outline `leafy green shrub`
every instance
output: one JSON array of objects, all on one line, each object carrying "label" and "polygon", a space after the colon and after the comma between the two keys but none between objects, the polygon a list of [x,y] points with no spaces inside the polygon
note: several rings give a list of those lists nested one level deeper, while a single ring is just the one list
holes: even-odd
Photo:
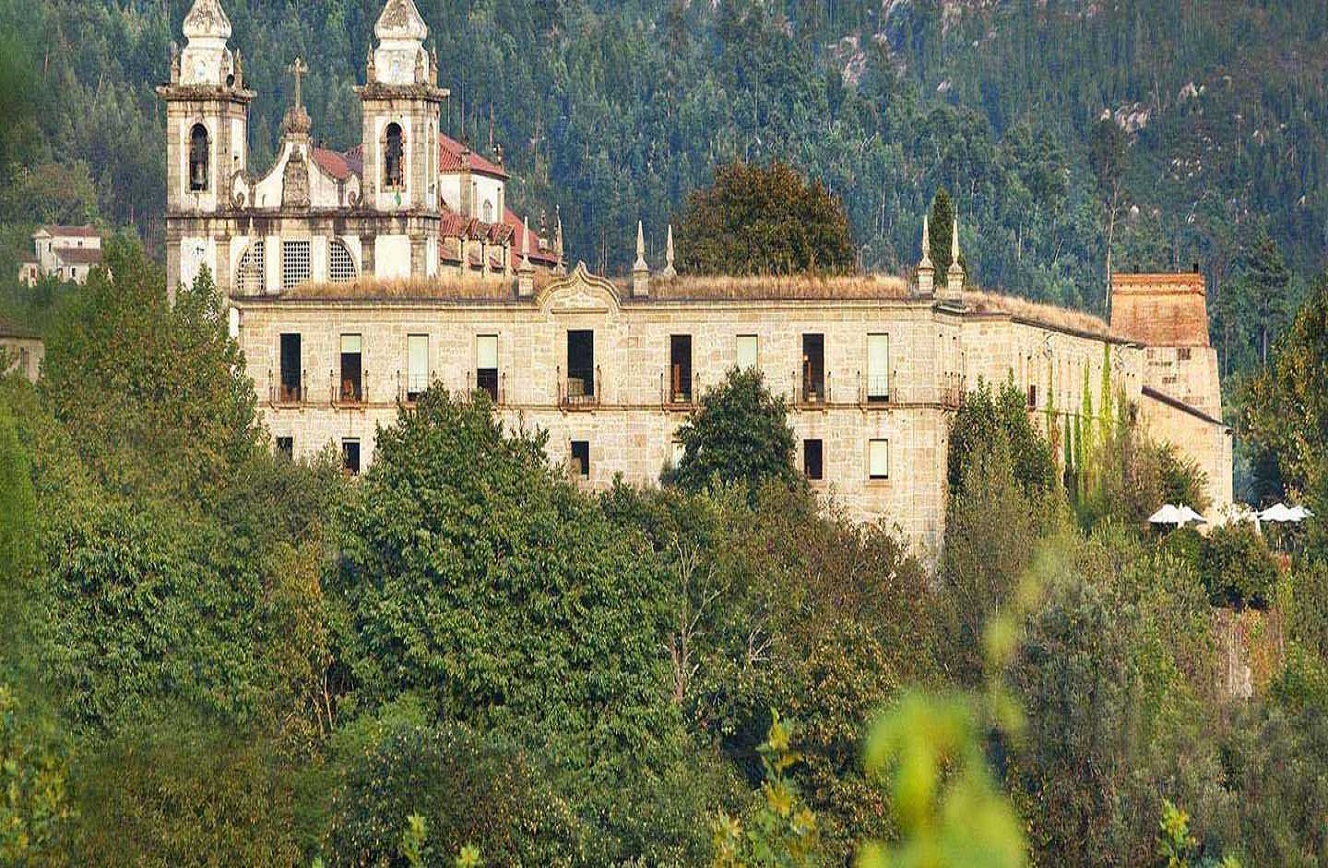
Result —
[{"label": "leafy green shrub", "polygon": [[[334,798],[333,815],[328,840],[329,866],[396,864],[405,838],[423,866],[449,866],[468,844],[479,848],[489,864],[509,866],[552,866],[584,864],[584,834],[567,803],[557,796],[526,754],[496,738],[483,736],[460,724],[396,725],[365,750],[349,757]],[[406,818],[419,818],[412,834]]]},{"label": "leafy green shrub", "polygon": [[1271,600],[1278,577],[1277,563],[1263,538],[1251,523],[1239,523],[1214,528],[1202,542],[1200,554],[1200,573],[1211,598],[1215,604],[1241,608],[1248,605],[1254,608],[1266,608]]},{"label": "leafy green shrub", "polygon": [[126,731],[76,768],[78,821],[74,839],[73,864],[95,866],[135,865],[144,868],[171,868],[255,865],[279,867],[306,864],[295,836],[293,770],[280,759],[275,742],[261,733],[229,730],[191,719],[188,714],[173,714],[147,726]]},{"label": "leafy green shrub", "polygon": [[801,478],[793,464],[795,437],[786,420],[787,410],[783,399],[771,396],[760,371],[731,369],[722,383],[710,389],[702,396],[699,407],[679,430],[678,436],[685,450],[674,474],[675,484],[694,493],[717,485],[734,484],[745,486],[753,499],[763,484],[774,479],[790,485],[800,484]]}]

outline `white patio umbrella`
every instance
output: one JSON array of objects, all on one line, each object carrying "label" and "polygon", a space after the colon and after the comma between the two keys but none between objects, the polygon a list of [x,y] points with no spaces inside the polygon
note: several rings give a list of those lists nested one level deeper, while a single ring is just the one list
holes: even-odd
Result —
[{"label": "white patio umbrella", "polygon": [[1286,523],[1296,523],[1304,519],[1296,515],[1285,503],[1280,502],[1258,514],[1261,522]]},{"label": "white patio umbrella", "polygon": [[1182,525],[1186,522],[1186,518],[1179,508],[1173,505],[1165,504],[1148,519],[1149,523],[1163,525],[1174,525],[1178,527]]},{"label": "white patio umbrella", "polygon": [[1289,512],[1292,516],[1291,521],[1298,523],[1303,521],[1308,518],[1314,517],[1314,513],[1306,507],[1298,505],[1290,508]]},{"label": "white patio umbrella", "polygon": [[1199,524],[1206,523],[1206,519],[1196,511],[1186,505],[1182,505],[1177,508],[1184,524],[1194,523]]}]

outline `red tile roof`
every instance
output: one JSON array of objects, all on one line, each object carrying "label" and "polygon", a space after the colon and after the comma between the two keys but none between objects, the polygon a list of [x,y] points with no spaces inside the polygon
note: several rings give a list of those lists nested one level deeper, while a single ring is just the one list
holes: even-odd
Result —
[{"label": "red tile roof", "polygon": [[101,263],[103,256],[102,250],[98,248],[82,247],[60,247],[54,249],[54,255],[68,265],[92,265]]},{"label": "red tile roof", "polygon": [[[514,262],[519,263],[525,249],[524,245],[525,225],[521,219],[510,209],[505,209],[504,216],[504,224],[512,229],[512,237],[511,242]],[[530,257],[533,263],[551,266],[557,265],[558,261],[557,255],[551,247],[541,250],[539,236],[535,230],[530,230]]]},{"label": "red tile roof", "polygon": [[351,175],[362,175],[363,159],[363,148],[361,144],[343,153],[320,147],[312,148],[312,158],[315,163],[326,172],[338,180],[345,180]]},{"label": "red tile roof", "polygon": [[331,176],[338,180],[345,180],[351,173],[345,155],[327,149],[315,147],[312,151],[312,158],[314,163]]},{"label": "red tile roof", "polygon": [[67,226],[48,225],[41,227],[34,237],[38,234],[45,233],[54,237],[82,237],[86,238],[99,237],[101,233],[96,227],[89,225],[75,227]]},{"label": "red tile roof", "polygon": [[440,133],[440,145],[439,168],[440,172],[458,172],[468,167],[471,171],[502,179],[508,179],[508,174],[504,169],[472,151],[466,146]]}]

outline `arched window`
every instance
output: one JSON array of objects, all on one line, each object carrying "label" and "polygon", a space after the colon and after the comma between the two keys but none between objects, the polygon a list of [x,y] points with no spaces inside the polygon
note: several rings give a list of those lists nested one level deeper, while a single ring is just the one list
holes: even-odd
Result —
[{"label": "arched window", "polygon": [[483,221],[487,223],[494,223],[494,210],[492,202],[486,199],[482,207]]},{"label": "arched window", "polygon": [[329,278],[332,283],[346,283],[354,281],[357,275],[354,261],[348,249],[342,241],[333,238],[329,246]]},{"label": "arched window", "polygon": [[196,124],[191,131],[189,158],[189,176],[190,190],[194,192],[206,191],[209,186],[209,139],[206,127],[202,124]]},{"label": "arched window", "polygon": [[385,166],[385,186],[392,188],[404,187],[404,152],[403,135],[401,127],[397,123],[392,123],[387,126],[386,137]]},{"label": "arched window", "polygon": [[265,286],[265,246],[264,241],[260,240],[255,242],[242,256],[237,269],[236,280],[236,286],[243,294],[256,295],[263,293]]}]

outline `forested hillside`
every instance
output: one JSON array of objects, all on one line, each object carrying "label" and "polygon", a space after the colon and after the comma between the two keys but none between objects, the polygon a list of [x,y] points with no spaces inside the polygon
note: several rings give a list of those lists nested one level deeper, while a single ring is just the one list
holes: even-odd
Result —
[{"label": "forested hillside", "polygon": [[[513,204],[535,216],[560,206],[573,255],[600,269],[622,271],[630,263],[634,222],[644,218],[655,249],[686,195],[726,161],[784,158],[844,197],[864,267],[905,270],[917,259],[922,210],[942,185],[955,197],[968,263],[982,285],[1098,310],[1103,306],[1108,235],[1116,268],[1187,268],[1201,262],[1214,296],[1214,329],[1227,371],[1249,368],[1262,353],[1263,339],[1284,327],[1309,275],[1323,268],[1328,237],[1328,6],[1316,0],[1112,0],[1104,2],[1010,0],[811,0],[690,2],[683,0],[420,0],[452,95],[444,120],[449,133],[487,149],[491,129],[516,176]],[[0,139],[7,224],[98,217],[110,226],[134,225],[155,250],[162,235],[164,153],[161,110],[150,88],[167,76],[169,49],[189,3],[140,0],[0,0],[5,130]],[[337,147],[353,145],[360,128],[354,81],[361,76],[380,0],[232,0],[226,4],[257,100],[252,125],[253,170],[269,160],[292,85],[283,70],[299,54],[312,68],[304,89],[318,136]],[[1270,277],[1258,253],[1285,259],[1291,278]],[[12,230],[9,257],[23,235]]]}]

